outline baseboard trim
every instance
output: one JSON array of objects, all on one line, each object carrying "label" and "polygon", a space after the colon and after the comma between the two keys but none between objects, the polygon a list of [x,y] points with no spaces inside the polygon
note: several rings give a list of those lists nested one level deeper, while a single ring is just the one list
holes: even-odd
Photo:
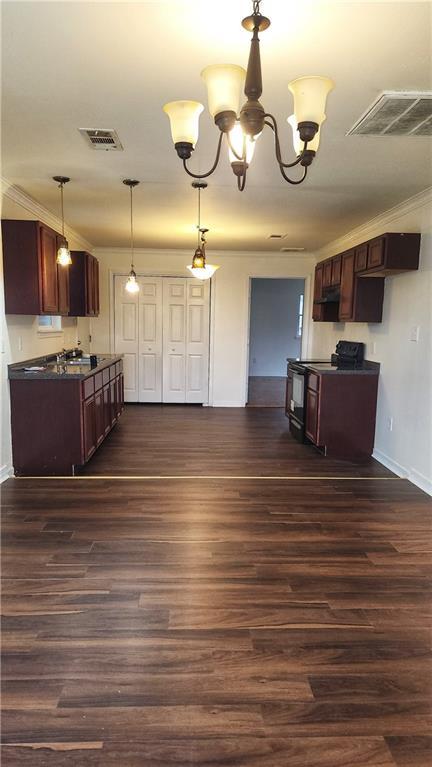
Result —
[{"label": "baseboard trim", "polygon": [[415,469],[408,469],[392,459],[384,453],[376,449],[373,452],[372,457],[398,476],[402,478],[407,479],[412,483],[428,494],[432,496],[432,481]]},{"label": "baseboard trim", "polygon": [[432,496],[432,480],[429,479],[421,473],[411,468],[408,478],[412,483],[431,496]]},{"label": "baseboard trim", "polygon": [[13,467],[10,465],[4,464],[4,465],[0,467],[0,484],[7,480],[8,479],[13,476]]},{"label": "baseboard trim", "polygon": [[245,401],[235,400],[216,400],[212,402],[212,407],[216,407],[239,408],[245,408]]}]

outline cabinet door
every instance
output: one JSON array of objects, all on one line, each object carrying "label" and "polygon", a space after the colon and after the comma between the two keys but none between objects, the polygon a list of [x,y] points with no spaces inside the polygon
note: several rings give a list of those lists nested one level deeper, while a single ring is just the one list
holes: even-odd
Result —
[{"label": "cabinet door", "polygon": [[110,387],[108,383],[102,390],[103,396],[103,411],[104,427],[104,431],[105,435],[110,431],[111,425],[111,408],[110,391]]},{"label": "cabinet door", "polygon": [[331,266],[332,264],[331,279],[331,285],[336,286],[340,284],[341,278],[341,256],[337,256],[332,259]]},{"label": "cabinet door", "polygon": [[97,446],[101,443],[104,438],[105,434],[104,412],[103,393],[102,389],[101,389],[95,393],[95,419],[96,441]]},{"label": "cabinet door", "polygon": [[57,236],[55,232],[41,225],[40,230],[40,259],[41,281],[41,312],[47,314],[58,314],[58,289],[57,266]]},{"label": "cabinet door", "polygon": [[84,446],[84,461],[87,461],[96,449],[96,420],[95,397],[91,396],[83,402]]},{"label": "cabinet door", "polygon": [[93,305],[94,315],[98,317],[100,308],[99,303],[99,265],[98,260],[94,257],[92,257],[93,263]]},{"label": "cabinet door", "polygon": [[323,307],[319,304],[315,304],[315,301],[322,298],[322,291],[323,283],[322,285],[323,275],[323,266],[317,266],[315,270],[314,291],[314,301],[313,308],[312,317],[314,321],[321,321],[323,314]]},{"label": "cabinet door", "polygon": [[90,254],[86,254],[85,272],[86,294],[86,314],[89,316],[95,316],[95,307],[94,303],[95,299],[94,288],[94,271],[93,258]]},{"label": "cabinet door", "polygon": [[115,382],[116,384],[116,415],[118,419],[121,415],[122,409],[122,382],[121,380],[122,376],[118,375]]},{"label": "cabinet door", "polygon": [[328,287],[331,285],[332,281],[332,262],[331,260],[324,262],[323,271],[323,287]]},{"label": "cabinet door", "polygon": [[384,240],[381,236],[369,242],[368,251],[367,268],[369,269],[378,267],[384,265]]},{"label": "cabinet door", "polygon": [[116,383],[115,379],[110,381],[110,410],[111,426],[115,425],[117,418],[117,401],[116,403],[117,395],[117,390]]},{"label": "cabinet door", "polygon": [[353,315],[354,287],[354,282],[355,278],[354,273],[354,251],[349,251],[342,256],[341,281],[339,312],[339,320],[351,320]]},{"label": "cabinet door", "polygon": [[368,253],[368,244],[366,243],[355,249],[355,272],[364,271],[367,269]]},{"label": "cabinet door", "polygon": [[[66,315],[69,313],[70,305],[70,294],[69,290],[70,274],[70,267],[57,264],[58,299],[58,312],[62,315]],[[57,249],[60,244],[61,239],[57,237]]]},{"label": "cabinet door", "polygon": [[306,435],[314,444],[318,444],[318,417],[319,393],[308,388],[306,396],[306,418],[305,431]]}]

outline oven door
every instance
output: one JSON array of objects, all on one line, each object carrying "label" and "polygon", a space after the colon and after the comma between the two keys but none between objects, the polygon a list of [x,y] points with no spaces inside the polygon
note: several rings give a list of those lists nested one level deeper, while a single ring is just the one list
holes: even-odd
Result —
[{"label": "oven door", "polygon": [[299,367],[290,366],[288,370],[288,381],[287,392],[289,393],[287,399],[287,412],[290,422],[290,430],[294,437],[300,441],[304,441],[305,437],[304,433],[305,419],[305,395],[306,369]]}]

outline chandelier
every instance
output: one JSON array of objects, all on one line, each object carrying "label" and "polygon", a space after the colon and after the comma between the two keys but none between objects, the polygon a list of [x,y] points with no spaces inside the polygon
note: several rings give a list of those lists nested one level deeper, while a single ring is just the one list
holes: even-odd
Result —
[{"label": "chandelier", "polygon": [[197,247],[193,256],[192,265],[187,267],[194,277],[203,280],[211,278],[219,266],[206,263],[206,256],[205,252],[206,238],[205,236],[209,229],[201,227],[201,190],[207,188],[207,183],[203,182],[192,182],[192,187],[198,190],[198,212],[197,235]]},{"label": "chandelier", "polygon": [[[321,126],[325,119],[325,108],[327,96],[334,86],[330,78],[318,76],[300,77],[287,84],[294,98],[294,114],[287,118],[293,130],[293,141],[296,158],[291,162],[283,162],[278,129],[275,117],[266,111],[259,100],[263,93],[259,41],[258,34],[269,27],[271,21],[260,13],[260,0],[253,0],[253,13],[242,21],[242,26],[253,33],[251,43],[247,71],[240,66],[229,64],[207,66],[201,74],[207,86],[209,110],[220,132],[214,163],[208,172],[201,174],[194,173],[187,164],[198,140],[200,115],[205,108],[201,103],[194,101],[176,101],[167,103],[163,108],[170,120],[172,138],[177,154],[183,162],[184,169],[193,178],[202,179],[211,175],[216,169],[220,159],[223,137],[227,138],[231,167],[236,177],[239,191],[243,191],[246,184],[246,175],[254,153],[255,145],[265,126],[273,131],[276,160],[283,178],[289,183],[296,185],[302,183],[318,149]],[[298,165],[302,167],[302,175],[297,179],[289,177],[286,170]],[[242,86],[247,99],[238,113]]]},{"label": "chandelier", "polygon": [[125,285],[125,290],[130,293],[138,293],[140,289],[134,268],[134,240],[133,217],[133,190],[140,182],[134,179],[124,179],[122,183],[129,187],[130,191],[130,240],[131,262],[131,269],[129,273],[127,281]]}]

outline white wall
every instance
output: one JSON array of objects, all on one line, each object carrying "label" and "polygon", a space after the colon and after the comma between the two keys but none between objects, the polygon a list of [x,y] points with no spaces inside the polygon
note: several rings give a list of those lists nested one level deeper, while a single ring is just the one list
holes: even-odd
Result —
[{"label": "white wall", "polygon": [[[210,404],[217,406],[244,406],[246,399],[248,371],[249,309],[250,277],[282,277],[307,278],[306,293],[306,313],[310,315],[309,293],[315,260],[314,256],[303,254],[299,256],[249,253],[215,253],[210,250],[208,254],[209,263],[219,263],[220,267],[212,281],[212,289],[210,369]],[[96,249],[94,253],[100,261],[101,312],[99,318],[91,320],[92,351],[103,352],[113,350],[112,328],[109,323],[112,318],[112,280],[114,272],[125,273],[129,270],[129,250]],[[186,266],[191,260],[192,252],[137,250],[134,261],[137,273],[159,275],[188,276]],[[308,332],[308,322],[306,322],[303,353],[307,353]]]},{"label": "white wall", "polygon": [[[322,250],[318,260],[337,253],[387,231],[402,232],[422,232],[419,271],[386,277],[385,284],[383,320],[381,324],[349,323],[313,323],[313,354],[320,357],[329,355],[341,337],[366,343],[366,358],[381,362],[374,456],[401,476],[406,476],[428,492],[432,492],[432,456],[431,452],[432,430],[431,410],[432,400],[431,352],[432,258],[432,196],[425,194],[380,217]],[[417,326],[421,329],[418,344],[411,340],[411,330]],[[389,419],[393,419],[393,429],[389,431]]]},{"label": "white wall", "polygon": [[300,296],[304,291],[304,281],[292,279],[252,279],[250,314],[249,376],[286,376],[286,357],[300,357],[301,339],[297,336]]},{"label": "white wall", "polygon": [[[62,331],[52,335],[38,332],[37,317],[26,315],[4,315],[3,263],[2,250],[0,244],[0,322],[1,344],[1,429],[0,452],[0,481],[10,475],[12,467],[9,388],[7,376],[7,366],[12,363],[35,357],[53,353],[64,348],[75,347],[79,338],[83,349],[89,349],[89,320],[85,318],[62,318]],[[2,197],[2,217],[20,220],[39,220],[59,231],[61,223],[58,219],[21,192],[4,185]],[[71,249],[84,249],[89,250],[91,246],[80,238],[77,234],[66,227],[66,233]]]}]

